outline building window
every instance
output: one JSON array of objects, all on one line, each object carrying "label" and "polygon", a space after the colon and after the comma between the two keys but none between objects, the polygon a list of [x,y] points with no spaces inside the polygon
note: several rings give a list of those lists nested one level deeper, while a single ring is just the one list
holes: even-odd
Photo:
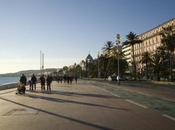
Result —
[{"label": "building window", "polygon": [[150,45],[152,45],[152,39],[150,39]]},{"label": "building window", "polygon": [[152,38],[152,44],[154,44],[154,38]]},{"label": "building window", "polygon": [[156,50],[156,44],[154,47],[154,50]]}]

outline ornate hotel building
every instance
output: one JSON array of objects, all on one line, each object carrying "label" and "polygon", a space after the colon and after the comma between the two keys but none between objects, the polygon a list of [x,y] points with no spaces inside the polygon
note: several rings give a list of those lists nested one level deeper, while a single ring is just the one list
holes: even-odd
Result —
[{"label": "ornate hotel building", "polygon": [[[143,43],[137,44],[134,45],[134,49],[135,59],[138,72],[139,70],[140,72],[142,68],[142,64],[139,63],[142,58],[143,53],[148,52],[151,54],[154,53],[157,48],[158,47],[162,44],[161,42],[161,38],[160,33],[163,29],[164,28],[170,26],[174,26],[175,28],[175,18],[172,19],[152,29],[150,29],[150,30],[139,35],[138,36],[139,39],[143,41],[141,42]],[[122,48],[122,50],[124,54],[126,59],[130,66],[131,66],[131,63],[133,59],[132,58],[131,46],[125,45]]]}]

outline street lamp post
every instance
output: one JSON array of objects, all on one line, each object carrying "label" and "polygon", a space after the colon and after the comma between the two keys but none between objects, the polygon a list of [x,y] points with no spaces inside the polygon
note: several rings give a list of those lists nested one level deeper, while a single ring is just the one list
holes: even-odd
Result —
[{"label": "street lamp post", "polygon": [[98,76],[96,77],[100,78],[100,64],[99,59],[100,55],[99,57],[99,51],[98,54]]},{"label": "street lamp post", "polygon": [[87,76],[89,79],[90,75],[89,77],[90,66],[89,68],[90,64],[90,59],[87,59]]},{"label": "street lamp post", "polygon": [[118,53],[117,51],[118,61],[118,69],[117,80],[119,86],[120,84],[120,68],[119,64],[120,66],[119,61],[119,52],[120,38],[120,34],[117,34],[116,37],[116,43],[117,47],[118,51],[117,49]]}]

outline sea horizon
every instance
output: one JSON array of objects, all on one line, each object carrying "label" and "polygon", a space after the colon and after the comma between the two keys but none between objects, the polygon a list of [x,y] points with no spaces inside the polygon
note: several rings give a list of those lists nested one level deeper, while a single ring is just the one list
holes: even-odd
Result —
[{"label": "sea horizon", "polygon": [[17,83],[19,81],[19,77],[0,77],[0,86],[2,86],[8,84]]}]

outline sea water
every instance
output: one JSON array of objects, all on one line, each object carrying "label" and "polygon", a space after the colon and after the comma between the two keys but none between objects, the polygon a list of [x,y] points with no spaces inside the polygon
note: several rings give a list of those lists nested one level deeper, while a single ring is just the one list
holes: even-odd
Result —
[{"label": "sea water", "polygon": [[0,77],[0,86],[4,85],[5,84],[17,83],[19,81],[19,77]]}]

